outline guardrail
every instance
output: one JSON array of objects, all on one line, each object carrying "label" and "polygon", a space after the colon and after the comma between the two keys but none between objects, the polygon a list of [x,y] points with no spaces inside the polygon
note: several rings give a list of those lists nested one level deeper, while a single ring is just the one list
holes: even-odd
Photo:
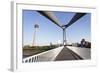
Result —
[{"label": "guardrail", "polygon": [[60,47],[44,52],[43,52],[39,54],[34,55],[23,59],[23,63],[30,63],[35,62],[48,61],[54,61],[56,57],[63,48],[63,47],[64,46]]}]

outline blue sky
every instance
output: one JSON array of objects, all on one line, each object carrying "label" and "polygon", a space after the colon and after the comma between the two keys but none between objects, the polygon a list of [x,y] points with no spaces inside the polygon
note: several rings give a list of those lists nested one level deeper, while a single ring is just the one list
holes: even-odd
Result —
[{"label": "blue sky", "polygon": [[[23,44],[26,45],[31,45],[33,41],[33,36],[34,32],[35,28],[34,30],[34,25],[37,24],[39,25],[39,28],[37,29],[36,42],[39,45],[50,44],[50,42],[54,43],[58,43],[56,42],[61,41],[62,43],[62,29],[49,20],[43,16],[41,15],[37,12],[33,10],[23,10],[23,15],[22,13],[23,17],[22,15],[23,19]],[[87,14],[77,21],[72,25],[66,29],[66,37],[67,41],[71,43],[76,42],[80,42],[81,39],[84,38],[88,41],[91,41],[91,15],[92,14],[88,13]],[[66,24],[69,22],[75,13],[73,12],[54,12],[55,15],[61,23],[65,25]]]}]

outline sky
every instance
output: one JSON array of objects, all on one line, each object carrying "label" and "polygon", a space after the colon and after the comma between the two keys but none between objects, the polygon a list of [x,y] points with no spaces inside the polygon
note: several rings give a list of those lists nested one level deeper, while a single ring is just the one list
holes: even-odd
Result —
[{"label": "sky", "polygon": [[[59,43],[57,42],[61,43],[63,39],[62,36],[63,38],[62,31],[63,33],[62,29],[55,24],[51,21],[40,14],[36,11],[32,10],[23,10],[22,15],[23,35],[23,45],[32,45],[33,41],[34,34],[35,30],[34,25],[37,24],[39,25],[39,27],[36,31],[36,34],[35,43],[39,45],[47,45],[51,43]],[[92,14],[88,13],[87,14],[74,23],[66,29],[66,36],[67,42],[71,43],[80,42],[83,38],[87,40],[87,41],[91,41],[91,15]],[[63,12],[53,11],[54,14],[60,22],[63,25],[67,24],[75,14],[75,12]]]}]

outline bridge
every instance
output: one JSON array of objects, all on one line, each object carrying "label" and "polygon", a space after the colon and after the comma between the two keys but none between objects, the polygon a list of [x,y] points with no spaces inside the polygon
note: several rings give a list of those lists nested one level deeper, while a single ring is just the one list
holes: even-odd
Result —
[{"label": "bridge", "polygon": [[72,60],[78,60],[91,59],[91,49],[90,48],[86,48],[71,46],[65,46],[67,45],[66,38],[66,29],[81,18],[85,15],[87,14],[85,13],[76,13],[69,22],[70,23],[68,23],[64,25],[62,25],[62,22],[61,24],[53,13],[51,10],[51,12],[49,11],[37,11],[38,13],[42,15],[46,18],[48,19],[59,27],[63,30],[63,46],[56,48],[53,49],[48,51],[37,54],[26,58],[23,58],[23,63],[30,63],[34,62],[49,61],[57,61]]},{"label": "bridge", "polygon": [[27,57],[23,59],[23,63],[29,63],[38,62],[51,61],[58,61],[71,60],[78,60],[91,59],[91,53],[90,48],[85,48],[70,46],[65,46],[67,47],[62,46],[57,48],[56,48],[48,51],[37,54],[29,57]]}]

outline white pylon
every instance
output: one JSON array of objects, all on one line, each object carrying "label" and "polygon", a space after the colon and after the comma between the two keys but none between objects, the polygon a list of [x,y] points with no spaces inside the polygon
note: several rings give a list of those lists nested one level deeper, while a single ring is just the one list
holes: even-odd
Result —
[{"label": "white pylon", "polygon": [[37,28],[39,28],[39,25],[37,24],[34,25],[35,31],[34,29],[33,39],[32,46],[37,46],[36,43],[36,42],[37,38],[36,40],[37,34]]},{"label": "white pylon", "polygon": [[67,45],[66,36],[66,29],[63,29],[63,46]]}]

